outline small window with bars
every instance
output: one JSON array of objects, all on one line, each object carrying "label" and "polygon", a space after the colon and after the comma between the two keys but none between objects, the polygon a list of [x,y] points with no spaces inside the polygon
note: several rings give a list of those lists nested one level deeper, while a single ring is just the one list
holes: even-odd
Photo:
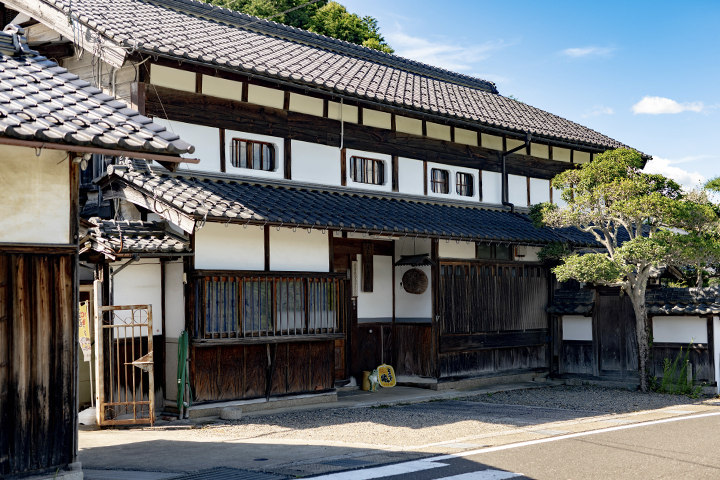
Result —
[{"label": "small window with bars", "polygon": [[354,182],[378,185],[383,185],[385,182],[385,177],[384,170],[385,164],[383,161],[374,159],[352,156],[350,160],[350,177]]},{"label": "small window with bars", "polygon": [[231,146],[231,164],[233,167],[267,171],[271,171],[275,170],[275,146],[270,143],[233,138]]},{"label": "small window with bars", "polygon": [[431,173],[431,190],[433,193],[448,194],[449,192],[449,172],[446,170],[432,168]]},{"label": "small window with bars", "polygon": [[456,175],[456,191],[458,195],[472,197],[474,194],[474,187],[473,176],[468,173],[462,173],[458,172]]}]

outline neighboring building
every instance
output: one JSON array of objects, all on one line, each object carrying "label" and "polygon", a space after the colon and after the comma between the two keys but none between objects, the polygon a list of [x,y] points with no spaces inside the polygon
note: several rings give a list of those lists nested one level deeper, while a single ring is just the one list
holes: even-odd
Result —
[{"label": "neighboring building", "polygon": [[168,164],[185,161],[175,154],[192,152],[192,147],[150,120],[29,48],[21,30],[11,25],[0,34],[0,478],[27,477],[34,474],[43,478],[83,478],[77,462],[78,266],[79,179],[81,167],[93,154],[110,156],[123,154],[154,159]]},{"label": "neighboring building", "polygon": [[[196,145],[201,164],[175,172],[143,162],[115,162],[98,185],[89,213],[113,207],[112,214],[128,221],[161,221],[189,236],[191,256],[184,256],[163,278],[133,299],[164,304],[166,359],[176,357],[176,335],[185,328],[191,334],[191,382],[196,402],[249,399],[302,393],[326,393],[384,362],[393,365],[401,382],[443,388],[452,385],[529,379],[550,372],[550,320],[545,310],[554,287],[548,267],[537,260],[537,249],[553,240],[595,247],[592,237],[568,230],[535,229],[526,214],[529,205],[558,199],[549,182],[556,174],[591,160],[598,153],[625,145],[590,129],[499,94],[493,83],[194,1],[183,0],[4,0],[5,6],[26,13],[35,47],[58,53],[64,66],[128,100],[138,109]],[[165,399],[175,398],[173,367],[166,362]],[[126,299],[127,290],[116,284],[112,292]],[[92,42],[72,46],[72,38],[92,38]],[[106,269],[119,267],[114,258],[105,257]],[[137,266],[129,265],[122,275],[131,275]],[[156,295],[174,295],[172,303]],[[99,63],[91,52],[103,52]]]}]

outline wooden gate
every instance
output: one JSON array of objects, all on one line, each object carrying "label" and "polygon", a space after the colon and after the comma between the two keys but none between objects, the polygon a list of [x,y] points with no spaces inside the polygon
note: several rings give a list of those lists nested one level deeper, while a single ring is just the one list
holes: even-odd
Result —
[{"label": "wooden gate", "polygon": [[154,386],[152,310],[150,305],[132,305],[130,306],[100,306],[95,309],[96,341],[96,373],[98,398],[97,407],[97,419],[98,425],[154,424],[155,417],[154,406]]}]

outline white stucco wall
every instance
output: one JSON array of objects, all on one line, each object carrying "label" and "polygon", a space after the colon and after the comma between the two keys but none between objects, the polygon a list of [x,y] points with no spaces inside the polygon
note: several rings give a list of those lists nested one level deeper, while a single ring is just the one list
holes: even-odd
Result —
[{"label": "white stucco wall", "polygon": [[[391,155],[377,153],[350,149],[346,149],[346,159],[347,165],[346,169],[347,181],[346,185],[349,187],[369,190],[386,191],[392,191],[392,159]],[[378,185],[356,182],[351,179],[351,157],[354,156],[376,160],[380,160],[384,162],[384,182],[382,185]]]},{"label": "white stucco wall", "polygon": [[550,180],[543,179],[531,178],[530,181],[530,201],[531,205],[547,202],[550,200]]},{"label": "white stucco wall", "polygon": [[[180,136],[180,138],[194,146],[196,150],[191,154],[183,154],[182,157],[200,159],[200,163],[191,165],[187,164],[191,170],[217,173],[221,173],[220,164],[220,144],[219,129],[205,126],[197,125],[176,121],[169,121],[156,116],[152,121],[163,126],[169,131],[174,133]],[[180,166],[181,170],[185,170],[186,166]]]},{"label": "white stucco wall", "polygon": [[567,202],[564,201],[561,197],[561,190],[559,190],[554,188],[552,189],[553,195],[553,203],[559,206],[559,207],[563,207],[567,206]]},{"label": "white stucco wall", "polygon": [[485,203],[498,204],[502,204],[502,190],[501,173],[498,172],[482,171],[482,184],[483,194],[482,201]]},{"label": "white stucco wall", "polygon": [[[275,137],[231,130],[226,130],[225,134],[226,168],[227,173],[261,178],[282,179],[284,176],[284,139],[281,137]],[[248,140],[254,140],[273,144],[276,154],[273,171],[258,170],[246,168],[232,167],[231,156],[232,143],[233,138]]]},{"label": "white stucco wall", "polygon": [[17,243],[67,244],[72,242],[70,235],[70,181],[68,153],[56,150],[43,149],[37,158],[34,149],[28,148],[2,145],[0,149],[0,242]]},{"label": "white stucco wall", "polygon": [[562,336],[563,340],[592,341],[592,317],[587,317],[575,315],[566,315],[562,317],[562,330],[563,334]]},{"label": "white stucco wall", "polygon": [[195,237],[195,268],[200,269],[223,270],[264,270],[264,232],[259,226],[245,226],[231,224],[226,226],[222,223],[207,222],[204,227],[198,230]]},{"label": "white stucco wall", "polygon": [[398,189],[400,193],[403,193],[415,195],[424,195],[424,188],[423,184],[424,180],[424,171],[423,162],[419,160],[415,160],[402,157],[398,157]]},{"label": "white stucco wall", "polygon": [[527,190],[527,177],[514,175],[508,175],[508,201],[519,207],[528,207]]},{"label": "white stucco wall", "polygon": [[176,261],[167,262],[165,266],[165,288],[166,300],[165,304],[166,312],[165,318],[166,338],[179,338],[180,334],[185,328],[185,310],[183,272],[183,263],[181,259]]},{"label": "white stucco wall", "polygon": [[696,344],[704,344],[708,342],[707,331],[707,318],[688,316],[652,317],[652,323],[653,341],[656,343],[677,343],[688,344],[692,342]]},{"label": "white stucco wall", "polygon": [[438,244],[438,253],[441,258],[468,259],[476,259],[476,246],[475,242],[466,242],[462,241],[458,243],[455,241],[449,241],[441,240]]},{"label": "white stucco wall", "polygon": [[159,65],[150,64],[150,80],[151,84],[169,88],[191,92],[195,92],[196,86],[196,76],[195,72],[172,68]]},{"label": "white stucco wall", "polygon": [[298,228],[295,232],[290,228],[280,228],[270,227],[270,269],[274,271],[294,271],[329,272],[329,235],[327,231],[324,235],[320,230],[313,229],[309,234],[306,229]]},{"label": "white stucco wall", "polygon": [[529,262],[538,262],[539,260],[537,256],[538,253],[541,249],[541,247],[537,247],[527,246],[525,249],[525,256],[521,257],[517,256],[516,260],[520,261]]},{"label": "white stucco wall", "polygon": [[358,267],[358,288],[357,309],[358,323],[381,322],[391,322],[393,313],[392,304],[392,273],[393,265],[391,256],[373,256],[373,292],[363,292],[361,287],[362,283],[361,255],[357,255]]},{"label": "white stucco wall", "polygon": [[[116,306],[129,305],[152,305],[153,335],[162,335],[162,306],[161,283],[161,268],[159,259],[142,259],[128,266],[112,277],[112,304]],[[111,268],[115,270],[128,261],[124,259],[123,261],[111,263]],[[121,338],[125,337],[125,332],[121,328],[118,332]],[[142,336],[147,336],[147,329],[142,327]],[[139,329],[135,330],[135,336],[139,335]],[[127,336],[131,336],[128,328]],[[125,315],[124,311],[121,315]]]},{"label": "white stucco wall", "polygon": [[202,94],[209,95],[238,101],[242,101],[242,82],[239,82],[218,77],[203,75],[202,78]]},{"label": "white stucco wall", "polygon": [[341,156],[339,148],[294,140],[292,140],[291,146],[292,164],[291,175],[293,180],[308,182],[326,185],[340,186],[341,182]]},{"label": "white stucco wall", "polygon": [[[396,323],[411,322],[431,323],[432,319],[432,303],[431,286],[421,295],[407,293],[401,285],[403,274],[412,267],[404,266],[395,267],[395,317]],[[408,240],[395,240],[395,256],[397,260],[403,255],[409,255],[425,253],[430,253],[431,245],[431,240],[427,239]],[[418,267],[431,279],[431,266]],[[440,246],[445,242],[441,241]]]}]

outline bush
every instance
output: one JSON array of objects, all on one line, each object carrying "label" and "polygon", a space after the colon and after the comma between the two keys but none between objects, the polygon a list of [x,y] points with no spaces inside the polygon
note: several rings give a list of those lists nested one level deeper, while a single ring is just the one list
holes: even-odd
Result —
[{"label": "bush", "polygon": [[692,376],[689,381],[688,376],[689,356],[692,344],[692,341],[688,346],[684,356],[682,346],[680,352],[674,361],[665,358],[663,362],[663,373],[662,378],[659,383],[657,377],[653,377],[651,386],[652,390],[661,393],[680,395],[686,395],[692,398],[698,398],[703,385],[694,386],[696,374]]}]

